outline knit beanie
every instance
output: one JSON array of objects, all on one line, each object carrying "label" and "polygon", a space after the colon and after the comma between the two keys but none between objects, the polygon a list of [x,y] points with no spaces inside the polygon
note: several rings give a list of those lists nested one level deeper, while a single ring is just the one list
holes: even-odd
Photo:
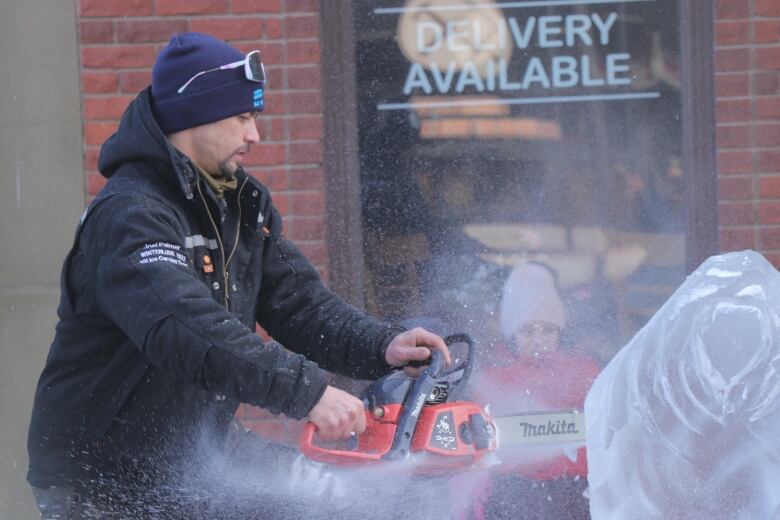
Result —
[{"label": "knit beanie", "polygon": [[566,322],[563,302],[560,296],[552,273],[542,265],[531,263],[521,263],[515,267],[509,276],[504,286],[500,308],[500,322],[502,335],[510,342],[517,332],[526,323],[536,321],[544,321],[563,328]]},{"label": "knit beanie", "polygon": [[263,110],[264,84],[246,79],[243,66],[231,69],[219,70],[203,74],[190,83],[182,93],[177,90],[199,72],[215,68],[245,59],[245,55],[223,41],[206,34],[189,32],[173,35],[168,45],[159,54],[152,70],[152,107],[155,118],[164,134],[168,134],[220,120],[243,113]]}]

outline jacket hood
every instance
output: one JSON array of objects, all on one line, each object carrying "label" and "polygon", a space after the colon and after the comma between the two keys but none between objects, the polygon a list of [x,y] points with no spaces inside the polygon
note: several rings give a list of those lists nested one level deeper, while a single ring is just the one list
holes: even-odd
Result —
[{"label": "jacket hood", "polygon": [[187,159],[170,144],[154,118],[151,106],[151,91],[148,87],[134,99],[123,114],[117,131],[105,141],[101,148],[98,163],[98,169],[103,177],[110,178],[123,163],[142,161],[157,167],[155,169],[175,183],[178,180],[189,199],[191,192],[190,184],[194,179],[194,174],[186,164]]}]

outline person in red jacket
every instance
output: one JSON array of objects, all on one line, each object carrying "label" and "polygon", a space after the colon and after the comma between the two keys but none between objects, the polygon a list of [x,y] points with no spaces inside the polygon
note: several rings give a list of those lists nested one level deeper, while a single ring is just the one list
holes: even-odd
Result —
[{"label": "person in red jacket", "polygon": [[[556,274],[543,263],[525,262],[515,267],[508,278],[503,289],[500,311],[500,320],[503,342],[496,342],[492,357],[475,376],[473,388],[475,402],[489,403],[493,417],[518,416],[537,413],[582,411],[586,394],[601,369],[596,362],[575,347],[562,345],[561,334],[566,325],[565,309],[557,285]],[[482,502],[473,513],[490,518],[560,519],[571,518],[588,518],[588,505],[583,493],[586,486],[587,470],[584,441],[522,443],[515,439],[500,439],[499,457],[503,463],[489,470],[489,483],[482,493]]]}]

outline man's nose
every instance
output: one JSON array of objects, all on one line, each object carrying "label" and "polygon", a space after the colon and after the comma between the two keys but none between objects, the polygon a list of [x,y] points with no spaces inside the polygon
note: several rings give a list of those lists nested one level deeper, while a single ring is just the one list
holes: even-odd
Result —
[{"label": "man's nose", "polygon": [[260,141],[259,133],[257,127],[256,120],[252,119],[248,123],[244,139],[248,143],[256,143]]}]

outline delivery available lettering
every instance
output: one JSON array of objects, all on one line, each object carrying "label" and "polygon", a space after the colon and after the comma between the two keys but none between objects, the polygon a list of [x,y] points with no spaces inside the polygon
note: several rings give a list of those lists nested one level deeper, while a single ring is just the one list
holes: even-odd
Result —
[{"label": "delivery available lettering", "polygon": [[[404,85],[404,94],[410,95],[418,88],[426,94],[437,93],[463,92],[467,87],[479,92],[524,90],[532,87],[555,88],[616,86],[630,84],[629,67],[630,53],[608,53],[604,58],[604,63],[594,64],[588,54],[573,56],[562,53],[545,62],[539,57],[531,57],[516,70],[510,70],[506,59],[488,60],[478,64],[471,60],[460,64],[451,61],[444,67],[436,63],[412,63]],[[493,51],[512,45],[521,50],[534,46],[540,48],[569,48],[609,44],[611,31],[619,17],[615,11],[603,17],[599,13],[539,16],[533,16],[523,19],[512,17],[488,27],[478,19],[473,21],[451,20],[443,24],[427,21],[418,22],[416,29],[416,45],[420,54],[432,53],[444,47],[454,55],[470,50],[475,54]],[[484,35],[490,31],[498,31],[497,41],[485,42]]]}]

